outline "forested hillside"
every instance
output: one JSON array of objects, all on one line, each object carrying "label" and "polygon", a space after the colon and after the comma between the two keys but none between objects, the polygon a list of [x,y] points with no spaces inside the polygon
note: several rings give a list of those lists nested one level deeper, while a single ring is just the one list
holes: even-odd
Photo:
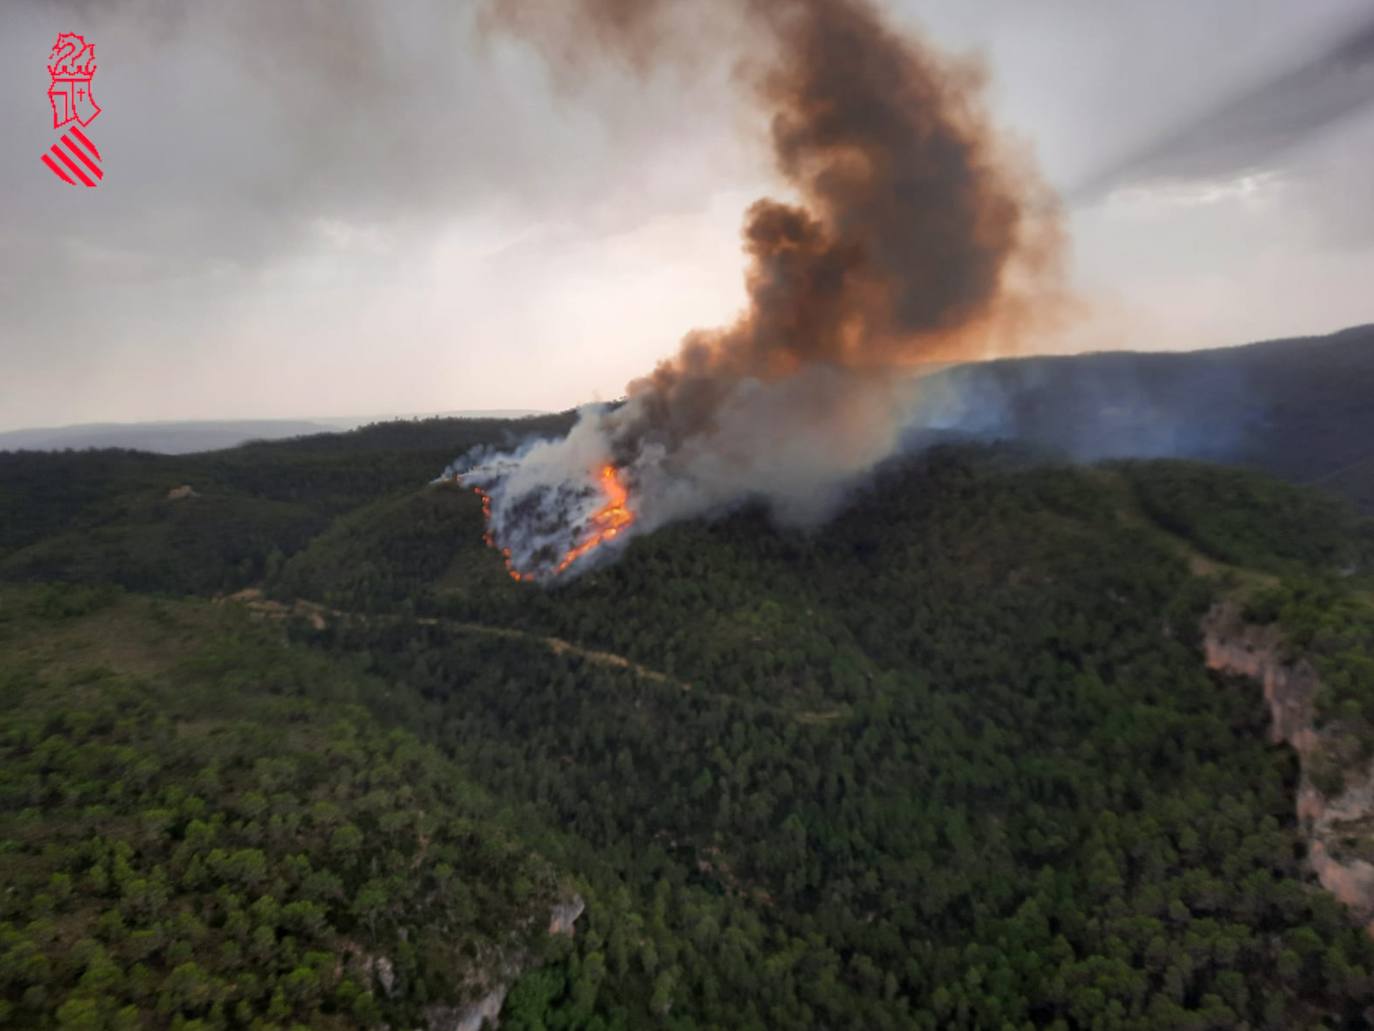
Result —
[{"label": "forested hillside", "polygon": [[[940,446],[887,464],[832,523],[814,532],[779,531],[753,509],[635,539],[618,562],[549,588],[513,582],[482,538],[480,500],[435,475],[464,448],[567,427],[555,418],[518,423],[432,421],[177,458],[105,453],[0,456],[7,486],[0,557],[0,687],[6,712],[0,760],[0,1012],[23,1027],[445,1026],[463,1006],[508,985],[502,1027],[1361,1028],[1374,1019],[1374,944],[1348,911],[1314,882],[1295,815],[1296,756],[1267,738],[1269,713],[1257,684],[1206,670],[1199,627],[1214,603],[1228,598],[1319,661],[1322,719],[1374,727],[1368,652],[1374,533],[1344,502],[1242,470],[1167,460],[1072,466],[1020,446]],[[578,894],[587,902],[573,938],[548,933],[550,908]]]},{"label": "forested hillside", "polygon": [[956,407],[961,428],[983,435],[1011,437],[1086,460],[1128,456],[1185,457],[1243,464],[1303,485],[1316,485],[1349,498],[1368,513],[1374,513],[1374,326],[1366,325],[1319,337],[1271,341],[1243,346],[1191,352],[1116,352],[1002,361],[961,367],[945,374],[964,391]]},{"label": "forested hillside", "polygon": [[437,476],[456,455],[478,445],[502,445],[529,435],[562,433],[572,422],[567,415],[514,420],[438,419],[377,424],[357,431],[258,444],[196,455],[167,456],[128,451],[0,452],[0,578],[118,583],[132,589],[209,593],[253,584],[341,516],[378,499],[406,494]]},{"label": "forested hillside", "polygon": [[435,748],[403,729],[407,719],[378,720],[366,706],[405,706],[407,701],[349,667],[290,647],[231,607],[133,597],[112,589],[5,589],[0,596],[0,702],[8,713],[0,740],[0,860],[5,888],[0,898],[0,1015],[11,1026],[76,1028],[182,1026],[415,1026],[434,1007],[459,1007],[543,950],[551,909],[573,894],[551,865],[520,840],[495,804]]},{"label": "forested hillside", "polygon": [[[780,535],[749,513],[712,526],[685,525],[634,543],[622,562],[547,593],[511,583],[475,538],[454,564],[433,561],[427,590],[412,536],[372,525],[371,564],[337,560],[370,549],[326,539],[286,569],[289,584],[311,565],[350,570],[325,599],[340,609],[372,612],[297,634],[335,654],[365,655],[379,677],[411,684],[435,704],[433,733],[498,795],[534,800],[663,909],[665,938],[638,970],[646,985],[671,986],[678,1009],[707,1024],[905,1026],[1309,1026],[1319,1013],[1356,1027],[1371,997],[1369,942],[1334,901],[1309,887],[1293,822],[1294,757],[1265,743],[1266,710],[1257,688],[1216,680],[1200,663],[1197,624],[1216,596],[1243,583],[1369,567],[1369,531],[1338,505],[1242,473],[1163,462],[1086,470],[1045,467],[1010,453],[955,449],[891,470],[836,523],[818,535]],[[551,635],[624,656],[665,676],[649,679],[532,645]],[[475,503],[454,491],[452,526],[473,525]],[[471,623],[521,628],[527,639],[481,635]],[[380,614],[399,605],[430,615],[425,625]],[[392,602],[382,567],[404,569]],[[1349,592],[1353,578],[1331,577],[1332,591]]]}]

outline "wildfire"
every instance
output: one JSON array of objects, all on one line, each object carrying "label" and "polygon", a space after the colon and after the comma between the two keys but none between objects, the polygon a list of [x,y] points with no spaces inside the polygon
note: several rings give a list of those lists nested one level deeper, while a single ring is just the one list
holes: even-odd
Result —
[{"label": "wildfire", "polygon": [[592,535],[566,553],[555,570],[555,575],[562,573],[579,558],[603,544],[613,539],[627,526],[633,522],[634,516],[627,506],[628,490],[621,482],[614,466],[607,464],[600,470],[599,481],[608,501],[591,517]]},{"label": "wildfire", "polygon": [[[578,544],[566,552],[549,576],[556,576],[564,572],[580,558],[615,538],[634,521],[634,514],[628,506],[629,491],[621,481],[619,471],[609,463],[599,470],[598,483],[607,501],[590,517],[588,535]],[[488,492],[480,487],[473,486],[473,491],[481,498],[483,517],[487,527],[482,538],[488,547],[497,548],[495,537],[491,527],[491,498]],[[540,578],[534,573],[521,571],[515,567],[510,548],[500,548],[508,574],[518,582],[529,582]]]}]

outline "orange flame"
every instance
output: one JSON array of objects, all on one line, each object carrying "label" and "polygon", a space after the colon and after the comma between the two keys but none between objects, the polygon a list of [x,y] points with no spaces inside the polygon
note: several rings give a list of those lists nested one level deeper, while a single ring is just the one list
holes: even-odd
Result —
[{"label": "orange flame", "polygon": [[[565,554],[551,575],[556,576],[564,572],[577,560],[603,544],[614,539],[635,520],[634,514],[628,506],[628,490],[620,479],[618,470],[611,464],[601,467],[598,478],[602,490],[606,497],[606,503],[591,516],[590,524],[592,530],[589,536]],[[497,548],[494,535],[490,528],[491,512],[491,500],[489,494],[480,487],[472,487],[473,491],[481,498],[483,518],[487,526],[483,536],[484,543],[493,549]],[[510,548],[502,548],[501,553],[508,573],[516,582],[529,582],[537,579],[536,574],[522,572],[513,565]]]},{"label": "orange flame", "polygon": [[602,489],[607,498],[607,503],[592,516],[591,523],[595,529],[589,537],[566,553],[555,570],[554,576],[560,574],[579,558],[603,544],[615,538],[622,530],[633,522],[634,516],[628,507],[628,490],[620,480],[615,466],[608,464],[601,469],[599,478]]}]

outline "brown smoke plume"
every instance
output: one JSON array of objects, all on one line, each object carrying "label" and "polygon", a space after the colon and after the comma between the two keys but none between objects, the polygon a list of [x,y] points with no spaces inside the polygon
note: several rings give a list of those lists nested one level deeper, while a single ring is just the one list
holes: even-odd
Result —
[{"label": "brown smoke plume", "polygon": [[[732,38],[746,41],[741,70],[770,116],[776,167],[801,199],[796,205],[764,198],[749,209],[744,230],[749,305],[732,326],[688,334],[678,354],[629,386],[625,406],[588,413],[563,450],[567,460],[584,461],[596,448],[571,446],[580,433],[604,441],[604,458],[627,472],[642,528],[755,494],[769,499],[783,516],[814,518],[827,512],[844,480],[891,452],[910,400],[908,380],[893,373],[924,363],[983,358],[1012,351],[1027,332],[1060,314],[1060,233],[1055,207],[1028,163],[999,145],[979,104],[981,74],[889,29],[868,0],[762,0],[684,5],[662,0],[565,0],[556,4],[511,0],[494,9],[495,22],[533,37],[557,63],[575,62],[611,50],[642,72],[677,54],[683,17],[743,19]],[[495,533],[507,547],[525,550],[502,497],[524,496],[526,513],[543,508],[528,501],[531,490],[557,488],[558,457],[540,454],[545,475],[515,475],[523,455],[475,480],[509,488],[492,491]],[[594,466],[561,470],[563,483],[591,472]]]}]

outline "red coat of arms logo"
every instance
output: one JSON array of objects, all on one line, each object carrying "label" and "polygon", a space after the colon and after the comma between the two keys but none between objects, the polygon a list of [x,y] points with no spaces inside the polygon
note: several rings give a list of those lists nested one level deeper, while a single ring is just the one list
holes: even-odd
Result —
[{"label": "red coat of arms logo", "polygon": [[82,35],[73,33],[60,33],[51,51],[48,69],[51,79],[48,94],[54,117],[53,126],[59,128],[71,121],[77,121],[82,126],[88,126],[102,111],[91,93],[92,79],[96,70],[94,44],[88,43]]},{"label": "red coat of arms logo", "polygon": [[[92,80],[96,70],[94,44],[87,42],[82,34],[60,33],[51,50],[47,67],[50,77],[48,96],[53,115],[53,128],[58,129],[73,122],[86,127],[102,112],[92,93]],[[68,184],[95,187],[103,177],[100,152],[77,125],[73,125],[40,159],[53,174]]]}]

